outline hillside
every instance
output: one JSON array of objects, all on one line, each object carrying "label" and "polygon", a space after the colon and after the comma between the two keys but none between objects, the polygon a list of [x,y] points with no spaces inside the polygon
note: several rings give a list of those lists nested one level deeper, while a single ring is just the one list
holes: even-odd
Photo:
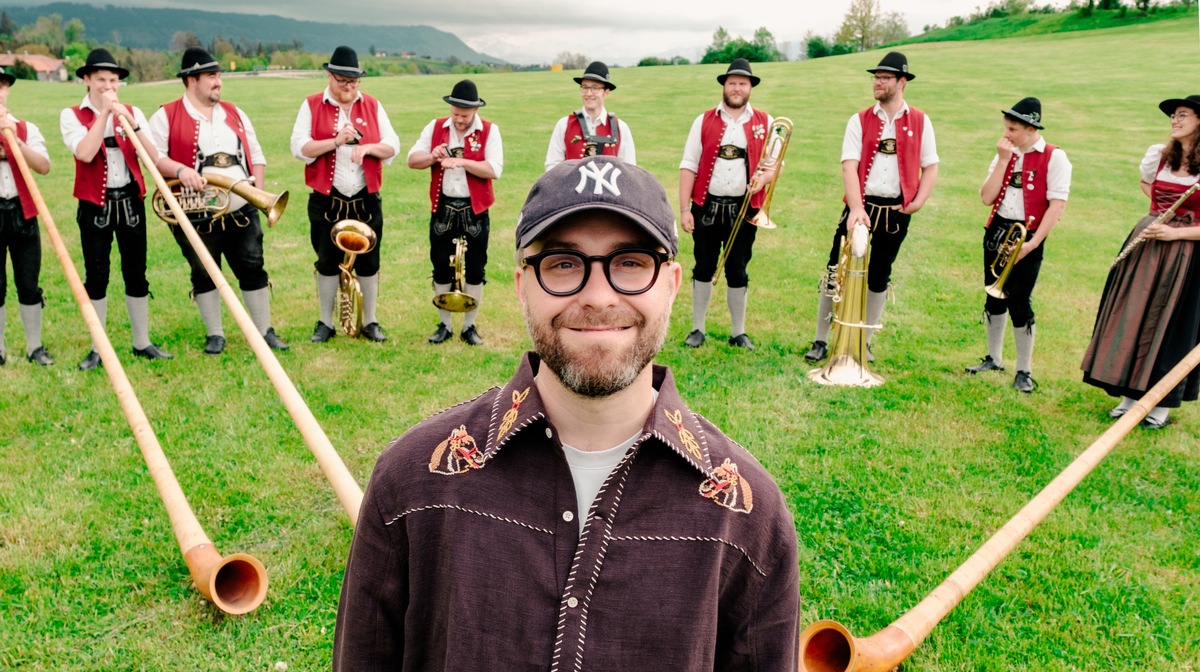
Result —
[{"label": "hillside", "polygon": [[896,44],[970,40],[982,40],[1072,32],[1121,27],[1197,16],[1197,9],[1194,4],[1190,7],[1171,5],[1152,8],[1152,12],[1144,16],[1136,11],[1126,9],[1114,10],[1094,10],[1088,15],[1076,10],[1069,10],[1051,13],[1030,12],[965,21],[950,20],[946,26],[917,35]]},{"label": "hillside", "polygon": [[505,64],[503,60],[476,52],[453,34],[428,26],[360,25],[320,23],[266,15],[223,13],[192,10],[97,6],[74,3],[53,3],[34,7],[10,7],[6,10],[12,19],[23,26],[34,23],[39,17],[58,14],[66,21],[77,17],[84,24],[87,37],[95,41],[116,43],[127,47],[160,50],[169,49],[173,34],[181,30],[192,31],[206,45],[217,35],[234,41],[290,43],[297,40],[310,52],[332,52],[337,45],[347,44],[364,54],[372,47],[394,53],[409,51],[439,59],[455,58],[464,63]]}]

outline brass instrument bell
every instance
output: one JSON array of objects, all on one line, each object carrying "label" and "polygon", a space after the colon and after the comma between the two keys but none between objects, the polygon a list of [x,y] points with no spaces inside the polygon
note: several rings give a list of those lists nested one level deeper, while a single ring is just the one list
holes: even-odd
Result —
[{"label": "brass instrument bell", "polygon": [[449,258],[449,264],[454,270],[454,277],[450,292],[436,294],[433,298],[433,303],[437,308],[451,312],[459,313],[468,312],[476,308],[478,303],[476,299],[462,291],[465,284],[465,256],[467,248],[467,242],[464,235],[455,239],[455,254]]},{"label": "brass instrument bell", "polygon": [[338,266],[340,270],[337,302],[339,319],[343,332],[348,336],[357,336],[362,330],[362,294],[360,285],[353,272],[353,266],[357,255],[370,252],[377,244],[377,234],[366,224],[360,221],[347,219],[337,222],[331,230],[331,237],[335,245],[345,253],[344,261]]}]

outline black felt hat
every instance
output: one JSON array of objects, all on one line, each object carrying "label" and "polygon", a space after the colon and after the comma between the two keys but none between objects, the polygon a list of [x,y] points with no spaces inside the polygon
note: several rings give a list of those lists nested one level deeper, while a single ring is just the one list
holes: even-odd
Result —
[{"label": "black felt hat", "polygon": [[881,71],[894,73],[909,80],[915,79],[915,75],[909,71],[907,59],[903,53],[897,52],[890,52],[885,55],[876,68],[866,70],[873,74]]},{"label": "black felt hat", "polygon": [[329,61],[321,66],[329,72],[333,74],[345,77],[358,78],[362,77],[365,73],[359,66],[359,61],[356,53],[350,46],[337,46]]},{"label": "black felt hat", "polygon": [[468,79],[464,79],[455,84],[450,95],[442,97],[444,101],[453,106],[461,108],[477,108],[485,106],[487,103],[479,98],[477,88],[474,82]]},{"label": "black felt hat", "polygon": [[1043,129],[1041,104],[1039,99],[1035,97],[1026,97],[1014,105],[1008,110],[1003,111],[1004,115],[1038,129]]},{"label": "black felt hat", "polygon": [[1159,104],[1159,108],[1167,115],[1170,116],[1181,106],[1190,108],[1200,116],[1200,95],[1190,95],[1183,99],[1168,99]]},{"label": "black felt hat", "polygon": [[728,67],[727,72],[717,76],[717,81],[723,86],[728,76],[733,75],[739,75],[749,78],[752,87],[757,86],[761,80],[760,78],[752,74],[750,63],[746,58],[737,58]]},{"label": "black felt hat", "polygon": [[582,76],[573,78],[577,84],[581,84],[585,80],[591,80],[603,83],[608,90],[615,90],[616,86],[609,79],[609,69],[605,63],[598,61],[592,61],[586,68]]},{"label": "black felt hat", "polygon": [[0,69],[0,80],[5,81],[10,87],[14,84],[16,80],[15,76],[6,72],[1,66]]},{"label": "black felt hat", "polygon": [[185,50],[181,60],[181,68],[176,77],[184,78],[211,72],[221,72],[220,63],[206,50],[200,47],[190,47]]},{"label": "black felt hat", "polygon": [[97,70],[108,70],[117,74],[120,79],[124,79],[129,76],[129,70],[121,67],[116,63],[116,60],[108,50],[103,48],[92,49],[86,59],[85,65],[79,68],[75,71],[76,77],[81,78]]}]

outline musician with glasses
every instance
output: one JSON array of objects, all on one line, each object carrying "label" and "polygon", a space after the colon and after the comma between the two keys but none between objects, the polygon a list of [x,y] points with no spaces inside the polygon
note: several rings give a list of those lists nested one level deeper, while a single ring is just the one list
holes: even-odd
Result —
[{"label": "musician with glasses", "polygon": [[562,161],[598,155],[616,156],[630,164],[636,164],[636,152],[632,135],[627,123],[606,110],[605,101],[616,86],[609,78],[609,69],[603,62],[595,61],[587,66],[582,76],[573,78],[580,87],[582,109],[559,119],[550,137],[545,162],[545,169],[549,170]]},{"label": "musician with glasses", "polygon": [[553,670],[564,660],[581,669],[635,671],[690,670],[795,672],[798,664],[798,565],[795,526],[781,492],[766,470],[744,449],[683,403],[669,368],[652,364],[665,338],[681,278],[674,215],[663,187],[648,171],[609,156],[561,162],[536,181],[517,220],[515,287],[533,347],[506,384],[431,417],[396,439],[381,455],[367,486],[344,577],[335,634],[334,671],[376,669],[403,661],[420,670]]},{"label": "musician with glasses", "polygon": [[45,366],[55,363],[42,341],[43,292],[39,284],[41,261],[41,246],[36,203],[13,155],[19,151],[30,169],[37,174],[46,175],[50,169],[50,159],[43,136],[36,124],[12,115],[8,107],[8,97],[17,77],[0,69],[0,129],[10,129],[16,137],[14,144],[5,134],[0,135],[0,365],[5,364],[7,355],[4,335],[6,319],[5,302],[7,283],[5,256],[11,256],[14,282],[18,301],[18,310],[25,334],[26,360]]},{"label": "musician with glasses", "polygon": [[680,225],[685,233],[693,234],[695,262],[692,274],[692,330],[685,339],[684,346],[699,348],[706,340],[706,318],[722,248],[727,248],[724,272],[727,283],[726,297],[731,317],[729,345],[750,350],[755,347],[745,331],[749,279],[747,271],[758,227],[742,224],[731,241],[732,225],[745,199],[751,199],[744,214],[747,222],[757,214],[765,199],[764,188],[774,180],[774,166],[760,170],[759,161],[774,119],[764,111],[752,108],[749,102],[752,90],[761,80],[752,73],[750,63],[741,57],[729,65],[727,71],[716,78],[722,89],[722,100],[717,107],[698,116],[691,127],[681,159],[679,185]]},{"label": "musician with glasses", "polygon": [[[205,185],[203,174],[211,172],[238,179],[251,178],[252,185],[263,188],[266,159],[248,116],[233,104],[221,100],[221,66],[204,48],[191,47],[184,51],[178,76],[185,87],[185,95],[160,107],[150,118],[150,133],[159,156],[157,167],[164,177],[178,179],[183,187],[199,192]],[[224,257],[238,281],[247,311],[268,345],[275,350],[287,350],[289,346],[277,335],[271,324],[269,277],[264,267],[263,236],[258,209],[239,195],[231,192],[229,212],[214,219],[193,222],[206,248],[218,265]],[[180,226],[172,226],[172,232],[191,269],[192,292],[206,330],[204,352],[213,356],[223,352],[226,342],[223,329],[221,299],[214,283],[207,273]]]},{"label": "musician with glasses", "polygon": [[290,144],[292,155],[305,162],[305,182],[311,189],[308,205],[311,244],[317,256],[315,264],[320,316],[310,340],[325,343],[336,334],[334,313],[343,254],[331,238],[331,231],[337,222],[347,219],[363,222],[375,232],[377,242],[371,250],[356,256],[355,269],[362,294],[363,326],[360,333],[369,340],[381,343],[387,339],[376,317],[379,285],[380,250],[384,225],[381,201],[382,167],[391,163],[400,150],[400,141],[382,104],[376,99],[358,90],[363,73],[356,52],[348,46],[338,46],[323,67],[327,72],[327,87],[323,92],[310,95],[301,105],[292,132]]},{"label": "musician with glasses", "polygon": [[[450,106],[450,115],[429,122],[407,155],[408,167],[415,169],[430,169],[430,254],[435,295],[445,295],[455,288],[473,299],[475,307],[465,313],[460,334],[461,340],[471,346],[483,344],[483,339],[476,328],[476,320],[483,293],[490,226],[489,209],[495,200],[492,182],[501,177],[504,160],[500,127],[478,115],[478,108],[485,106],[473,81],[465,79],[455,84],[450,95],[442,97]],[[439,345],[452,337],[452,312],[439,307],[439,324],[427,342]],[[456,240],[461,237],[466,241],[464,287],[454,288],[456,270],[449,261],[456,256]]]},{"label": "musician with glasses", "polygon": [[[874,105],[851,116],[845,130],[841,158],[845,205],[837,226],[819,299],[815,338],[811,348],[804,356],[807,361],[820,361],[828,355],[827,343],[833,314],[833,281],[844,237],[849,225],[868,224],[872,233],[867,281],[866,321],[870,325],[880,325],[891,278],[892,267],[908,231],[911,216],[924,206],[935,185],[939,162],[932,123],[927,115],[906,103],[904,97],[906,86],[915,76],[909,69],[906,56],[899,52],[890,52],[872,69]],[[867,344],[869,349],[875,328],[867,328]],[[874,354],[868,349],[868,361],[874,361]]]},{"label": "musician with glasses", "polygon": [[[60,115],[60,128],[64,142],[74,157],[76,170],[74,196],[78,199],[77,218],[86,274],[84,287],[103,327],[106,321],[111,249],[115,238],[121,259],[121,271],[125,286],[125,300],[131,327],[134,356],[149,359],[172,359],[172,355],[151,342],[149,335],[149,285],[146,273],[147,257],[146,184],[133,142],[128,138],[118,119],[119,114],[128,118],[151,159],[157,161],[157,155],[147,135],[148,124],[140,108],[120,104],[118,97],[120,82],[130,75],[128,70],[119,66],[108,50],[100,48],[89,52],[84,66],[75,72],[88,88],[80,105],[63,109]],[[95,343],[77,367],[81,370],[92,370],[102,365]]]},{"label": "musician with glasses", "polygon": [[[1122,399],[1109,413],[1110,418],[1121,417],[1200,343],[1200,235],[1200,192],[1187,192],[1200,182],[1200,94],[1180,99],[1167,99],[1158,107],[1170,120],[1170,133],[1165,143],[1150,146],[1140,164],[1141,189],[1149,198],[1149,212],[1134,227],[1110,272],[1099,303],[1093,334],[1082,363],[1083,381]],[[1200,369],[1195,369],[1164,397],[1142,422],[1143,427],[1156,430],[1168,424],[1170,410],[1200,397]]]},{"label": "musician with glasses", "polygon": [[[1032,359],[1035,337],[1035,324],[1031,296],[1042,264],[1045,240],[1065,211],[1072,173],[1072,166],[1063,150],[1046,142],[1039,132],[1043,129],[1041,101],[1029,96],[1002,112],[1004,129],[980,192],[983,203],[992,207],[983,234],[984,286],[994,284],[1002,274],[1006,245],[1024,241],[1001,288],[1005,298],[987,292],[983,317],[986,322],[988,354],[976,365],[965,368],[971,374],[994,370],[1004,371],[1003,351],[1007,312],[1012,318],[1017,357],[1014,387],[1024,393],[1031,393],[1036,385],[1032,377]],[[1024,236],[1013,228],[1019,225],[1025,228]]]}]

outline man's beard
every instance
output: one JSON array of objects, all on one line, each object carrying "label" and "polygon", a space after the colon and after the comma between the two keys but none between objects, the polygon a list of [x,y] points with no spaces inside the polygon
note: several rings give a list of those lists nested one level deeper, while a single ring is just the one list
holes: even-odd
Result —
[{"label": "man's beard", "polygon": [[887,104],[893,101],[898,92],[891,90],[884,88],[881,93],[875,96],[877,101],[881,104]]},{"label": "man's beard", "polygon": [[748,104],[750,97],[748,94],[742,97],[739,105],[732,102],[730,96],[726,94],[723,94],[723,100],[725,107],[735,109],[740,109]]},{"label": "man's beard", "polygon": [[527,327],[535,350],[545,364],[569,390],[583,397],[596,398],[608,397],[626,388],[634,382],[661,348],[665,340],[669,319],[669,311],[664,311],[659,318],[650,323],[639,313],[632,313],[635,319],[629,328],[637,330],[637,337],[632,345],[617,353],[597,343],[572,350],[561,339],[562,324],[568,323],[575,327],[600,326],[627,321],[612,318],[621,312],[611,311],[601,314],[585,312],[567,318],[563,315],[555,316],[548,324],[533,320],[526,305],[524,310]]}]

